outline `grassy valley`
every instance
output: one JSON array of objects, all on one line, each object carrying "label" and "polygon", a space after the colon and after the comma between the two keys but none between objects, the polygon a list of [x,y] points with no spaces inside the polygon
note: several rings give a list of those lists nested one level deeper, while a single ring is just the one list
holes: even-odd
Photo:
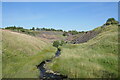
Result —
[{"label": "grassy valley", "polygon": [[[3,71],[2,76],[4,78],[38,78],[40,74],[38,69],[36,68],[36,64],[37,65],[44,60],[48,59],[55,55],[56,50],[57,50],[54,46],[58,46],[59,41],[61,41],[61,45],[59,47],[61,50],[61,55],[57,58],[54,59],[52,63],[47,63],[47,68],[55,72],[68,76],[68,78],[114,78],[118,77],[118,44],[119,46],[118,39],[118,22],[110,18],[104,25],[96,28],[90,31],[83,32],[75,31],[66,31],[51,29],[46,29],[42,30],[38,28],[36,30],[32,29],[27,29],[12,27],[5,29],[1,29],[2,35],[2,42],[3,40],[2,47],[2,67]],[[56,42],[56,44],[53,43]]]}]

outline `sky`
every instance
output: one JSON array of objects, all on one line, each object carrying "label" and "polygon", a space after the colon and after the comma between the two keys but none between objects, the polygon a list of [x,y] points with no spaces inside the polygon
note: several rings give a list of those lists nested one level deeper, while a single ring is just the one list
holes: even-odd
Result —
[{"label": "sky", "polygon": [[120,0],[1,0],[4,2],[118,2]]},{"label": "sky", "polygon": [[118,3],[116,2],[3,2],[2,5],[2,27],[11,26],[20,26],[26,28],[38,27],[41,28],[45,27],[46,28],[51,28],[67,30],[71,30],[86,31],[91,30],[102,25],[106,22],[107,19],[112,17],[118,20]]}]

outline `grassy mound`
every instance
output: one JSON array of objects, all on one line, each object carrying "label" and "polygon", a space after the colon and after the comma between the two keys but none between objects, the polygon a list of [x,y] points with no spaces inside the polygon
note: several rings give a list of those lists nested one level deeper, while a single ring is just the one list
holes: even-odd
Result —
[{"label": "grassy mound", "polygon": [[2,35],[3,41],[2,45],[3,45],[2,51],[3,51],[2,57],[3,61],[2,60],[3,65],[2,63],[3,70],[2,77],[5,78],[35,78],[39,77],[39,72],[37,68],[36,69],[36,65],[40,63],[42,60],[47,59],[54,55],[55,49],[56,48],[53,48],[49,42],[41,38],[39,38],[31,36],[24,34],[19,33],[6,30],[2,30]]},{"label": "grassy mound", "polygon": [[61,56],[59,58],[55,59],[53,63],[49,63],[47,66],[54,71],[61,72],[59,73],[68,75],[69,78],[103,78],[114,78],[118,76],[118,26],[114,25],[109,25],[102,29],[101,33],[99,34],[94,38],[85,43],[77,44],[67,44],[60,48],[62,49]]}]

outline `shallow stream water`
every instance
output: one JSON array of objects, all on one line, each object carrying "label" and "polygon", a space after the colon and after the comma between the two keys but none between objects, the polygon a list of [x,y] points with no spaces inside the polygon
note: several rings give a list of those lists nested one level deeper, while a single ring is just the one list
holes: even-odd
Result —
[{"label": "shallow stream water", "polygon": [[45,68],[46,63],[48,63],[52,62],[52,60],[60,56],[61,52],[61,51],[58,47],[57,50],[55,54],[55,56],[54,56],[50,59],[45,60],[39,63],[41,64],[37,65],[38,70],[39,68],[40,74],[40,79],[47,79],[58,80],[67,78],[67,76],[65,75],[59,74],[61,73],[56,73],[52,71],[53,72],[46,72],[49,70]]}]

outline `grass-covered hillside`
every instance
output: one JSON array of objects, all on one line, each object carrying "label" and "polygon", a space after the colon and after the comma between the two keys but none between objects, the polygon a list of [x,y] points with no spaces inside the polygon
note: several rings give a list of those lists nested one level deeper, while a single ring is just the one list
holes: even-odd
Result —
[{"label": "grass-covered hillside", "polygon": [[49,63],[47,66],[54,71],[60,72],[62,74],[68,75],[69,78],[99,78],[104,77],[109,78],[114,77],[114,78],[118,76],[118,26],[116,25],[109,25],[103,28],[102,29],[101,34],[100,32],[97,36],[85,43],[77,44],[67,44],[61,47],[62,50],[61,55],[61,56],[55,59],[53,63]]},{"label": "grass-covered hillside", "polygon": [[3,51],[2,56],[3,60],[2,61],[2,77],[5,78],[38,78],[40,74],[39,75],[39,71],[36,67],[36,65],[38,65],[42,60],[47,59],[54,55],[53,53],[54,53],[56,49],[51,46],[51,43],[44,39],[28,35],[20,33],[14,32],[7,30],[2,30],[2,39],[3,41],[2,46],[3,44],[2,49],[2,53]]},{"label": "grass-covered hillside", "polygon": [[48,40],[51,42],[55,41],[56,40],[61,40],[65,39],[65,36],[63,36],[64,31],[62,30],[57,30],[50,28],[52,29],[46,28],[34,28],[34,27],[31,29],[26,29],[22,27],[11,26],[3,28],[5,30],[11,30],[11,31],[25,34],[38,37]]}]

